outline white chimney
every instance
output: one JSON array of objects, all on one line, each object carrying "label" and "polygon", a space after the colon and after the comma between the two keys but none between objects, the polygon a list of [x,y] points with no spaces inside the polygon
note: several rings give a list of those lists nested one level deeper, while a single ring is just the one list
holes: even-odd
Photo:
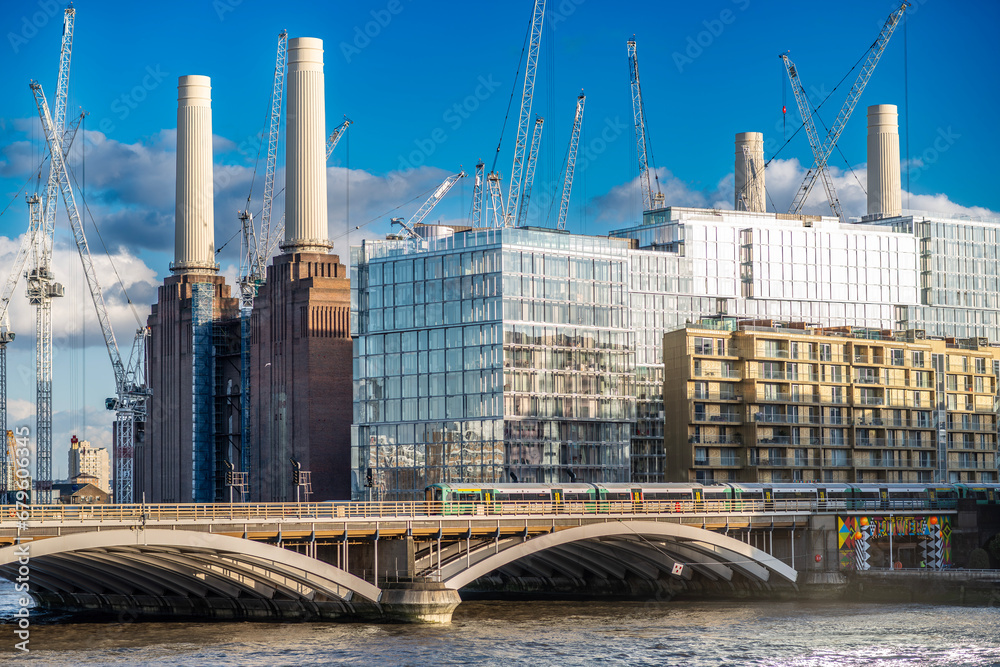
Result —
[{"label": "white chimney", "polygon": [[286,138],[285,238],[281,248],[285,253],[304,252],[327,252],[332,245],[328,239],[327,212],[325,108],[322,40],[317,38],[296,38],[288,40],[288,56]]},{"label": "white chimney", "polygon": [[901,195],[900,162],[897,105],[884,104],[868,106],[868,135],[867,140],[868,162],[867,168],[868,180],[868,202],[867,211],[869,216],[890,217],[901,215]]},{"label": "white chimney", "polygon": [[174,261],[169,267],[174,274],[216,274],[219,266],[215,261],[211,92],[210,77],[198,75],[179,76],[178,91],[175,219],[175,248]]},{"label": "white chimney", "polygon": [[763,148],[763,134],[758,132],[745,132],[735,134],[735,209],[755,212],[766,212]]}]

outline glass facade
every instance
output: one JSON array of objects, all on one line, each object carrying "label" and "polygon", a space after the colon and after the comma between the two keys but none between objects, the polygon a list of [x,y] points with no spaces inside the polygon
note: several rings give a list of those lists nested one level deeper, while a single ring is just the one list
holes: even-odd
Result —
[{"label": "glass facade", "polygon": [[915,214],[901,217],[877,220],[870,223],[912,235],[919,244],[920,278],[920,305],[903,308],[901,328],[925,329],[927,335],[950,336],[962,338],[985,337],[992,341],[1000,341],[1000,220],[956,218]]},{"label": "glass facade", "polygon": [[926,335],[983,336],[1000,341],[997,224],[915,217],[842,224],[834,218],[673,207],[645,213],[642,224],[615,231],[606,239],[531,228],[454,231],[450,228],[426,227],[429,238],[367,241],[352,250],[352,331],[355,337],[355,399],[352,441],[355,497],[418,498],[427,484],[438,482],[664,481],[664,427],[662,335],[710,315],[885,329],[926,329]]},{"label": "glass facade", "polygon": [[629,448],[635,409],[634,334],[629,330],[627,242],[525,229],[493,229],[463,232],[419,240],[368,241],[352,250],[352,269],[355,399],[352,435],[353,494],[359,498],[413,499],[422,497],[425,486],[436,482],[461,483],[590,481],[616,482],[629,480]]},{"label": "glass facade", "polygon": [[839,223],[835,218],[672,207],[645,213],[642,225],[611,232],[614,237],[633,238],[640,248],[631,252],[630,304],[637,337],[637,420],[632,445],[632,480],[638,482],[659,482],[665,479],[662,335],[709,315],[721,314],[742,318],[808,322],[828,326],[854,325],[893,328],[899,325],[900,308],[918,304],[917,243],[911,235],[883,227]]}]

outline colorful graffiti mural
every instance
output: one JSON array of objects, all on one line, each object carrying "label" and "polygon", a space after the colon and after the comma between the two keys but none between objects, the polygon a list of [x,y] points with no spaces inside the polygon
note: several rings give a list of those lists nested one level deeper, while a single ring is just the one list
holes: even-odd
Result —
[{"label": "colorful graffiti mural", "polygon": [[874,541],[898,538],[902,541],[913,542],[915,537],[920,549],[920,557],[927,567],[940,569],[951,565],[951,516],[916,515],[908,516],[837,516],[839,561],[841,569],[869,570],[872,566],[870,552]]}]

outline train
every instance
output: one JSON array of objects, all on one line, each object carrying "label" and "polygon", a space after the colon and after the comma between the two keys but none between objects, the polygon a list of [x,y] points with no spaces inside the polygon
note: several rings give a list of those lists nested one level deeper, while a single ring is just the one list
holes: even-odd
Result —
[{"label": "train", "polygon": [[445,514],[488,514],[538,510],[587,513],[636,510],[648,512],[738,511],[764,510],[769,511],[891,511],[955,509],[960,499],[968,499],[980,504],[1000,504],[1000,484],[974,483],[930,484],[826,483],[655,483],[645,484],[576,482],[563,484],[504,483],[480,486],[474,485],[436,483],[425,488],[425,500],[437,507]]}]

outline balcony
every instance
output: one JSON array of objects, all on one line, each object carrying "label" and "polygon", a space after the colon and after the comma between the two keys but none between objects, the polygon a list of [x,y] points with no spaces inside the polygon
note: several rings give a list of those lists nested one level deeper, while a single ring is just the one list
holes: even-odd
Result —
[{"label": "balcony", "polygon": [[742,418],[736,413],[729,413],[713,414],[711,415],[694,413],[693,422],[704,423],[717,423],[721,422],[726,423],[742,423]]},{"label": "balcony", "polygon": [[755,459],[751,459],[749,466],[758,467],[773,467],[796,468],[817,468],[822,467],[822,463],[817,459],[812,460],[790,457],[762,457]]},{"label": "balcony", "polygon": [[884,397],[862,396],[858,398],[857,403],[863,405],[878,405],[880,406],[884,404]]},{"label": "balcony", "polygon": [[688,440],[689,444],[714,445],[734,445],[738,446],[742,445],[741,436],[714,436],[702,437],[690,436]]},{"label": "balcony", "polygon": [[734,392],[722,392],[700,391],[694,391],[693,400],[704,401],[742,401],[742,394]]},{"label": "balcony", "polygon": [[723,456],[721,457],[696,457],[693,462],[694,467],[743,467],[739,457],[735,456]]}]

